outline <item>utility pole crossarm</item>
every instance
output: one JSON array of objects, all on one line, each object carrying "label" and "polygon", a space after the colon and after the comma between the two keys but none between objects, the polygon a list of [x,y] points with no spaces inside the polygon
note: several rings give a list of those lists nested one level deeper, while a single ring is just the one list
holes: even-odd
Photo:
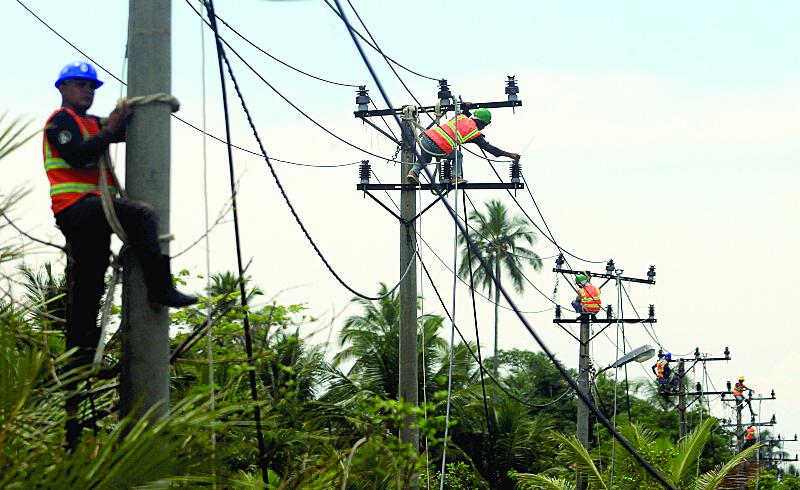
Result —
[{"label": "utility pole crossarm", "polygon": [[[461,109],[496,108],[513,108],[522,106],[522,100],[514,101],[474,102],[469,104],[461,103]],[[402,113],[402,109],[376,109],[372,110],[358,110],[353,113],[355,117],[360,118],[389,116]],[[418,113],[431,113],[436,112],[436,106],[423,106],[418,108]],[[455,104],[448,104],[439,106],[441,113],[451,112],[455,110]]]},{"label": "utility pole crossarm", "polygon": [[609,273],[596,273],[589,271],[577,271],[559,268],[554,268],[553,272],[565,274],[570,274],[574,275],[588,273],[593,278],[605,278],[614,280],[619,279],[623,281],[647,284],[653,285],[656,283],[654,279],[644,279],[633,277],[623,276],[619,276]]}]

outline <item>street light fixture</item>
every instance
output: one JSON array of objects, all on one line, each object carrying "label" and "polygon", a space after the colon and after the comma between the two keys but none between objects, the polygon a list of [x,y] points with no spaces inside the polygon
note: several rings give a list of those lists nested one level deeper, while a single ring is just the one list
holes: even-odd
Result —
[{"label": "street light fixture", "polygon": [[655,354],[655,349],[651,346],[647,344],[632,350],[622,357],[618,359],[610,365],[600,370],[595,376],[596,377],[603,372],[609,369],[621,367],[633,361],[641,363],[651,359]]}]

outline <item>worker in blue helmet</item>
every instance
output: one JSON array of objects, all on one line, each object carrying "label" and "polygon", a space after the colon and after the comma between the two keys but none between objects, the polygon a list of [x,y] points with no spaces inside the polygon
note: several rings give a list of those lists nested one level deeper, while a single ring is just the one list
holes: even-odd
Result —
[{"label": "worker in blue helmet", "polygon": [[[110,144],[124,141],[131,110],[123,102],[104,119],[86,113],[93,104],[95,90],[103,84],[91,63],[80,61],[63,66],[55,83],[61,97],[61,106],[49,117],[45,126],[43,147],[45,171],[50,182],[51,207],[57,225],[65,237],[67,246],[67,298],[66,347],[77,349],[69,367],[79,368],[91,363],[99,341],[100,331],[97,324],[100,301],[105,287],[104,280],[109,263],[111,229],[106,219],[101,202],[99,159],[107,152]],[[112,200],[115,213],[128,237],[129,249],[141,263],[150,301],[155,306],[186,306],[197,302],[197,297],[182,294],[174,288],[169,270],[169,256],[162,255],[159,243],[157,218],[149,203],[115,197],[112,190]],[[67,399],[67,448],[76,448],[82,428],[78,418],[80,397],[76,395]],[[77,392],[76,383],[69,383],[68,391]],[[108,173],[107,182],[114,181]]]},{"label": "worker in blue helmet", "polygon": [[652,365],[652,370],[656,376],[656,382],[658,387],[659,393],[664,394],[674,390],[678,387],[679,381],[678,377],[671,368],[670,363],[672,357],[671,353],[667,352],[660,356],[656,364]]}]

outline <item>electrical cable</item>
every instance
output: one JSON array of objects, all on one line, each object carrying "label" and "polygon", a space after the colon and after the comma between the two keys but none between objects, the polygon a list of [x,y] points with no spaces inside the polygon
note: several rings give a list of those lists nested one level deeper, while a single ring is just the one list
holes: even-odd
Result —
[{"label": "electrical cable", "polygon": [[[266,449],[261,424],[261,412],[259,404],[255,367],[253,360],[253,348],[245,285],[238,216],[232,148],[228,144],[227,149],[230,189],[232,206],[237,264],[239,277],[243,279],[239,281],[240,299],[243,315],[243,322],[246,352],[249,366],[248,375],[254,414],[259,455],[258,459],[264,484],[268,486],[268,465],[266,459]],[[227,62],[216,23],[213,0],[203,0],[205,5],[215,38],[224,114],[226,134],[226,140],[230,142],[230,121],[224,67]]]},{"label": "electrical cable", "polygon": [[338,82],[314,75],[298,68],[276,57],[259,46],[254,43],[219,16],[215,17],[226,27],[248,44],[263,54],[292,70],[311,78],[330,84],[338,86],[358,88],[360,85]]},{"label": "electrical cable", "polygon": [[[588,395],[584,392],[580,388],[567,372],[565,367],[559,363],[553,354],[519,310],[510,295],[500,283],[499,279],[492,275],[493,281],[511,307],[515,309],[515,313],[545,354],[556,367],[560,373],[575,391],[578,396],[597,417],[601,422],[637,461],[649,473],[667,489],[674,490],[674,486],[667,481],[611,424],[608,420],[596,406]],[[352,27],[342,9],[339,0],[334,0],[344,23],[359,53],[375,82],[387,106],[392,106],[388,97],[373,68],[356,37]],[[468,244],[478,258],[487,274],[492,274],[488,264],[475,243],[465,236],[466,230],[461,224],[447,201],[441,200],[443,204]],[[429,179],[432,177],[426,167],[424,170]],[[438,194],[443,193],[440,187],[434,187]],[[394,113],[395,121],[400,124],[399,117]]]},{"label": "electrical cable", "polygon": [[[458,327],[456,326],[456,331],[467,348],[473,358],[478,364],[483,373],[508,397],[530,408],[540,408],[548,406],[553,403],[552,401],[545,404],[533,404],[526,401],[517,396],[512,393],[492,375],[491,370],[487,369],[485,366],[469,346],[467,341]],[[442,297],[433,281],[432,277],[419,253],[416,254],[424,271],[445,314],[448,319],[453,321],[449,310],[446,306]],[[568,386],[567,393],[571,390]],[[563,397],[566,392],[560,396]]]},{"label": "electrical cable", "polygon": [[[575,310],[569,307],[563,306],[556,302],[552,299],[540,289],[525,275],[523,271],[519,268],[512,261],[512,264],[522,276],[526,281],[530,285],[543,297],[552,303],[556,306],[560,306],[564,310],[575,312]],[[471,199],[467,198],[475,212],[475,215],[479,217],[484,224],[484,226],[487,226],[486,222],[483,220],[483,216],[477,211],[477,209]]]},{"label": "electrical cable", "polygon": [[[228,43],[224,38],[220,37],[221,42],[258,78],[286,103],[303,116],[310,122],[335,139],[348,146],[364,153],[381,159],[390,160],[378,154],[360,147],[354,144],[332,131],[312,117],[293,102],[281,92],[265,78]],[[190,0],[185,0],[186,4],[198,15],[200,14],[191,3]]]},{"label": "electrical cable", "polygon": [[[381,54],[385,58],[395,65],[403,69],[408,72],[423,78],[434,81],[438,81],[441,79],[438,78],[427,76],[410,69],[387,55],[375,45],[371,44],[361,33],[347,23],[347,24],[357,36],[361,38],[368,46]],[[330,9],[342,20],[346,22],[340,13],[328,0],[324,0]]]},{"label": "electrical cable", "polygon": [[[204,237],[205,245],[206,287],[206,321],[209,325],[206,337],[207,341],[206,345],[208,369],[209,399],[209,408],[212,413],[216,411],[216,396],[213,343],[213,330],[210,326],[213,307],[210,295],[211,287],[211,255],[210,232],[206,232]],[[206,126],[207,118],[206,77],[206,64],[205,33],[204,24],[201,18],[200,25],[201,91],[201,114],[202,126],[204,135],[202,139],[203,185],[204,218],[205,228],[210,231],[209,211],[208,170]],[[212,476],[216,478],[216,431],[212,424],[210,442],[211,442]],[[198,0],[202,12],[204,5],[204,0]]]},{"label": "electrical cable", "polygon": [[[446,471],[446,462],[452,395],[452,385],[454,358],[455,326],[457,289],[457,275],[456,271],[457,267],[458,249],[458,227],[454,225],[453,242],[453,263],[452,298],[452,303],[451,327],[449,349],[449,356],[448,377],[446,403],[445,426],[442,448],[442,458],[440,478],[440,490],[444,490],[444,483]],[[457,216],[458,210],[458,191],[457,186],[454,193],[455,212]]]},{"label": "electrical cable", "polygon": [[[416,231],[417,236],[420,240],[442,265],[445,269],[452,273],[453,270],[436,251],[424,238],[419,231]],[[555,306],[540,310],[522,311],[519,312],[526,314],[542,314],[554,310]],[[494,305],[497,304],[490,298],[481,293],[476,291],[479,296],[486,301]],[[400,210],[397,204],[388,192],[389,191],[384,191],[396,209]],[[514,311],[514,310],[501,304],[498,304],[499,307],[509,311]],[[469,286],[469,283],[459,277],[459,281],[464,285]],[[372,170],[372,174],[380,185],[381,181]]]},{"label": "electrical cable", "polygon": [[[120,83],[127,86],[126,82],[99,63],[57,31],[28,7],[20,0],[15,1],[20,5],[50,31],[92,63]],[[278,162],[296,166],[318,168],[336,168],[361,164],[361,161],[357,161],[340,164],[312,164],[289,161],[271,157],[271,160]],[[185,120],[173,113],[171,117],[191,128],[221,143],[228,144],[224,139],[203,131],[202,129]],[[231,144],[232,148],[261,157],[261,153]],[[377,155],[380,159],[385,158]],[[195,10],[201,18],[203,17]]]},{"label": "electrical cable", "polygon": [[[423,106],[417,98],[397,72],[389,59],[380,48],[376,40],[369,30],[358,12],[352,4],[351,0],[347,0],[347,2],[366,32],[374,44],[375,48],[383,57],[387,64],[387,65],[394,74],[403,87],[409,94],[418,106]],[[435,118],[426,112],[426,114],[434,122]]]},{"label": "electrical cable", "polygon": [[343,287],[356,296],[369,300],[380,300],[389,296],[398,288],[412,267],[414,262],[412,257],[397,283],[383,295],[371,296],[361,293],[346,283],[330,264],[311,236],[292,204],[273,166],[254,123],[252,117],[230,63],[222,45],[224,41],[218,37],[221,56],[227,68],[228,74],[232,82],[254,136],[261,151],[263,157],[283,198],[301,230],[327,269]]},{"label": "electrical cable", "polygon": [[[490,444],[489,451],[489,458],[492,469],[490,476],[493,480],[491,483],[496,487],[497,475],[495,469],[495,446],[496,436],[493,423],[489,413],[484,375],[482,367],[479,371],[480,375],[482,395],[488,435]],[[469,265],[469,283],[471,295],[471,300],[476,340],[476,348],[478,356],[479,365],[482,366],[482,357],[476,305],[475,295],[473,265],[469,248],[467,248],[467,261]],[[468,220],[466,205],[466,191],[462,191],[464,215],[464,222]],[[498,359],[494,358],[494,362],[497,363]]]}]

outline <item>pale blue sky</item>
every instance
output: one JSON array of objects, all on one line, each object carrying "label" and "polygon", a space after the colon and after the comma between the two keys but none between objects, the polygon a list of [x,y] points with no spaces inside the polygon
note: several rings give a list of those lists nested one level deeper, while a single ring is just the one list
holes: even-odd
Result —
[{"label": "pale blue sky", "polygon": [[[781,433],[800,432],[800,404],[793,357],[800,338],[780,269],[797,270],[800,162],[800,57],[800,2],[620,2],[461,2],[457,11],[452,3],[411,1],[361,1],[354,3],[386,52],[423,74],[446,77],[465,100],[502,99],[505,75],[517,74],[524,106],[515,112],[497,111],[487,139],[506,150],[518,151],[534,137],[521,162],[556,239],[579,255],[614,260],[627,274],[642,275],[651,263],[658,267],[658,285],[632,291],[640,312],[651,302],[657,305],[659,339],[678,354],[700,349],[716,356],[729,344],[734,361],[709,368],[718,388],[743,373],[758,391],[777,389],[779,400],[763,407],[763,415],[777,414]],[[384,212],[354,191],[356,169],[310,170],[278,166],[278,171],[305,222],[338,271],[359,290],[374,291],[377,280],[397,280],[397,227]],[[316,315],[344,308],[351,295],[336,285],[302,237],[258,158],[237,153],[245,256],[254,258],[253,277],[268,292],[305,284],[280,296],[285,301],[307,301]],[[216,1],[218,14],[273,54],[321,76],[348,83],[367,83],[376,102],[381,100],[341,23],[322,2]],[[81,57],[11,0],[0,3],[5,74],[0,80],[5,110],[43,120],[60,102],[52,83],[62,64]],[[278,158],[309,162],[338,163],[366,158],[307,123],[237,63],[236,69],[269,151]],[[76,44],[117,74],[122,72],[128,2],[26,0],[26,4]],[[381,155],[392,155],[394,148],[352,118],[354,90],[324,85],[291,72],[225,34],[243,55],[292,100],[341,135]],[[177,123],[173,128],[173,251],[182,249],[204,231],[201,215],[201,137]],[[173,0],[173,93],[182,100],[181,117],[200,124],[200,22],[182,0]],[[16,214],[24,226],[38,235],[61,239],[49,211],[37,140],[4,163],[2,191],[22,184],[33,190]],[[210,141],[211,212],[214,217],[227,197],[227,170],[223,146]],[[554,327],[549,313],[528,316],[567,366],[578,358],[574,342]],[[452,236],[445,213],[435,208],[424,219],[422,235],[451,262]],[[223,135],[213,45],[206,36],[209,129]],[[234,264],[229,223],[212,233],[213,269],[231,269]],[[502,313],[501,347],[536,348],[528,335],[511,315]],[[396,105],[411,101],[374,52],[370,54]],[[106,114],[119,94],[119,85],[103,74],[107,83],[98,93],[93,112]],[[399,71],[424,104],[434,102],[436,83]],[[234,140],[251,149],[255,146],[233,94]],[[470,181],[492,181],[492,175],[482,162],[469,158],[464,166]],[[451,283],[446,269],[423,248],[423,256],[442,288]],[[606,364],[616,358],[612,343],[604,339],[594,346],[596,364]],[[203,274],[203,250],[195,249],[180,259],[180,266]],[[484,346],[491,345],[491,307],[483,301],[479,308]],[[531,291],[518,300],[527,311],[545,308],[548,302]],[[543,273],[529,275],[549,295],[554,287],[549,260]],[[398,169],[373,159],[373,167],[382,180],[397,180]],[[470,317],[467,291],[459,290],[457,319]],[[595,209],[594,225],[582,225],[579,216],[588,204]],[[633,327],[627,331],[634,345],[653,341]],[[484,192],[470,194],[476,202],[504,196]],[[557,299],[564,305],[572,298],[562,284]],[[544,257],[554,250],[542,239],[537,248]],[[517,196],[529,212],[535,212],[523,193]],[[422,293],[434,304],[429,285]],[[717,402],[714,413],[726,416]]]}]

